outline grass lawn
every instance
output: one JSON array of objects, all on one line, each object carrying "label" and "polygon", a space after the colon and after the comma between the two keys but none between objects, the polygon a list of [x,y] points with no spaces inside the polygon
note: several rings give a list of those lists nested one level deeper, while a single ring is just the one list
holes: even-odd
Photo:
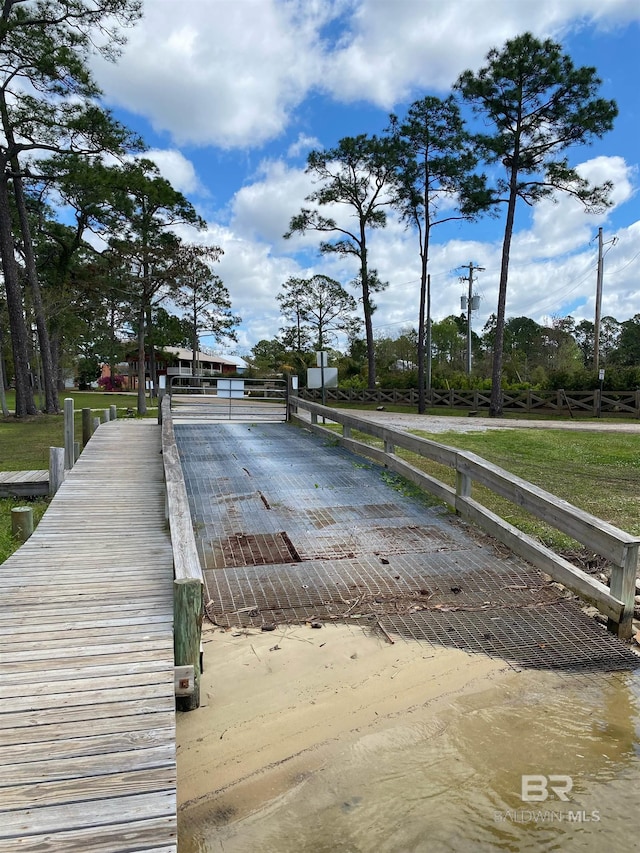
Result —
[{"label": "grass lawn", "polygon": [[[452,432],[433,434],[421,430],[415,434],[455,448],[470,451],[610,523],[635,535],[640,535],[640,435],[608,433],[518,429],[468,433]],[[556,548],[571,548],[574,542],[528,514],[519,507],[495,495],[488,490],[474,485],[474,497],[520,529],[541,539],[544,543]],[[436,466],[413,454],[407,454],[413,464],[454,486],[454,476],[451,470]]]},{"label": "grass lawn", "polygon": [[[596,516],[634,535],[640,535],[640,435],[545,429],[519,429],[461,433],[456,431],[431,433],[425,430],[410,430],[414,434],[457,449],[470,451]],[[488,508],[521,530],[537,538],[550,547],[567,552],[581,547],[574,540],[542,522],[522,509],[485,488],[474,484],[473,496]],[[446,484],[455,487],[455,472],[449,468],[397,447],[397,455]],[[382,449],[383,443],[354,429],[352,437]],[[341,427],[331,425],[330,429],[341,433]]]}]

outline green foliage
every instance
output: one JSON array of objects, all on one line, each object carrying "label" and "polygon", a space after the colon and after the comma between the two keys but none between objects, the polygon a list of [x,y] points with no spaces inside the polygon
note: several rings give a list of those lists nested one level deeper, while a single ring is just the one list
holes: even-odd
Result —
[{"label": "green foliage", "polygon": [[101,366],[99,361],[96,356],[90,356],[79,359],[77,366],[77,383],[80,390],[85,390],[90,387],[91,383],[97,380],[101,373]]},{"label": "green foliage", "polygon": [[614,364],[626,367],[636,365],[640,363],[640,314],[636,314],[633,318],[627,320],[620,324],[620,333],[617,348],[610,355],[609,361]]},{"label": "green foliage", "polygon": [[337,332],[343,332],[350,336],[355,335],[361,324],[352,316],[357,308],[356,300],[344,289],[340,282],[323,275],[315,275],[308,279],[290,277],[283,286],[277,297],[283,316],[293,324],[290,328],[281,330],[290,347],[299,351],[310,348],[323,351],[330,345]]},{"label": "green foliage", "polygon": [[459,108],[452,95],[444,100],[429,96],[412,103],[403,122],[392,114],[389,130],[397,146],[397,185],[393,202],[405,223],[415,231],[418,241],[421,274],[420,281],[416,362],[419,393],[419,411],[424,413],[425,405],[427,332],[431,321],[431,295],[429,286],[428,265],[431,230],[434,226],[461,219],[472,220],[482,211],[490,207],[492,199],[486,188],[486,177],[477,173],[478,159],[470,136],[465,129]]},{"label": "green foliage", "polygon": [[[153,333],[154,343],[157,349],[163,350],[169,347],[190,347],[192,339],[192,327],[190,322],[186,319],[170,313],[161,306],[155,306],[152,312]],[[137,339],[138,333],[138,318],[134,318],[131,323],[131,328]]]},{"label": "green foliage", "polygon": [[345,389],[351,389],[359,391],[367,388],[367,385],[366,381],[362,375],[357,374],[355,375],[347,376],[339,380],[339,387]]},{"label": "green foliage", "polygon": [[287,359],[287,353],[285,349],[278,340],[269,340],[263,339],[254,346],[251,351],[251,358],[253,366],[258,373],[267,374],[279,372],[282,365]]}]

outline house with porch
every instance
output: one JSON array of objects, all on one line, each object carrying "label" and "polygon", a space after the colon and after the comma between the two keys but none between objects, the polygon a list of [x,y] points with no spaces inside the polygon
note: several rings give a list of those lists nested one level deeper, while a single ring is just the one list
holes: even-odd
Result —
[{"label": "house with porch", "polygon": [[[189,377],[193,377],[193,354],[191,350],[175,347],[169,347],[155,353],[156,371],[158,377],[165,376],[167,384],[183,384],[182,377],[185,384],[189,384]],[[246,371],[247,365],[242,358],[201,352],[196,352],[196,368],[195,375],[202,378],[241,374]],[[137,389],[138,363],[138,351],[127,354],[128,378],[128,387],[132,390]],[[148,352],[145,359],[145,373],[146,381],[150,382],[151,375]]]}]

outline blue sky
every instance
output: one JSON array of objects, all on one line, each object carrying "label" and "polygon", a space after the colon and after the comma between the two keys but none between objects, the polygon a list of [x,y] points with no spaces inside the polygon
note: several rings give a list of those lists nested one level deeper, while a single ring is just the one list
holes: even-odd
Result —
[{"label": "blue sky", "polygon": [[[186,238],[223,247],[224,255],[217,269],[230,293],[234,311],[243,317],[237,345],[226,346],[204,339],[203,344],[243,355],[260,339],[273,337],[282,325],[275,296],[289,276],[305,277],[322,272],[348,285],[357,272],[354,266],[318,254],[315,234],[285,242],[281,237],[312,187],[304,170],[310,149],[334,146],[343,136],[382,132],[392,111],[402,116],[411,102],[428,94],[446,96],[461,70],[480,67],[489,49],[526,30],[560,41],[577,65],[594,65],[603,81],[601,95],[616,100],[620,111],[614,130],[594,145],[571,152],[571,161],[590,181],[614,180],[614,207],[603,216],[587,216],[566,198],[518,211],[507,304],[507,316],[527,315],[542,323],[570,313],[578,319],[594,317],[598,228],[603,227],[606,252],[602,311],[624,321],[640,311],[640,208],[637,191],[640,138],[640,4],[635,0],[413,0],[180,0],[178,17],[173,0],[145,0],[145,17],[130,33],[123,57],[115,67],[99,62],[94,69],[108,105],[144,137],[162,173],[189,197],[208,224],[206,231]],[[471,261],[485,268],[476,281],[481,304],[472,321],[478,332],[496,307],[503,218],[434,231],[431,258],[434,320],[460,311],[460,266]],[[371,260],[390,287],[378,296],[374,324],[378,336],[393,335],[417,323],[419,265],[415,237],[391,216],[387,227],[371,240]]]}]

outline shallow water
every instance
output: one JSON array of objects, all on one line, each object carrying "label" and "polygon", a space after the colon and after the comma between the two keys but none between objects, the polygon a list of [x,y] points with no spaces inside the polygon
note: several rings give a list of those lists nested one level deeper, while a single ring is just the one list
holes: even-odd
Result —
[{"label": "shallow water", "polygon": [[[247,814],[246,797],[233,789],[180,811],[179,823],[180,853],[236,853],[365,852],[444,851],[588,851],[633,848],[640,830],[640,673],[577,675],[525,671],[515,672],[483,691],[460,696],[435,714],[424,707],[398,716],[380,730],[356,736],[332,749],[319,764],[310,760],[308,771],[292,770],[286,791],[267,798],[267,804]],[[558,779],[532,779],[523,789],[522,775],[562,776]]]}]

